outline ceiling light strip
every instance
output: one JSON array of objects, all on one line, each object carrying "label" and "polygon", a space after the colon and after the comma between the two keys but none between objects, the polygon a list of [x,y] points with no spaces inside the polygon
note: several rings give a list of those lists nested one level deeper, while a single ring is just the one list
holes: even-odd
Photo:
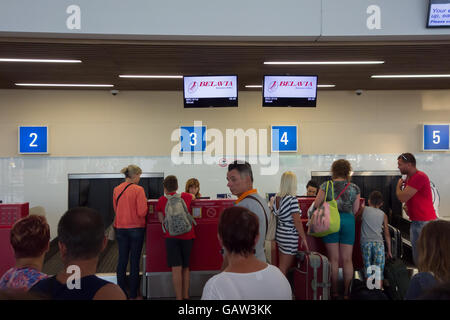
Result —
[{"label": "ceiling light strip", "polygon": [[54,84],[36,83],[15,83],[16,86],[26,86],[45,87],[112,87],[115,85],[107,84]]},{"label": "ceiling light strip", "polygon": [[74,60],[46,59],[19,59],[13,58],[15,59],[9,58],[0,58],[0,62],[17,62],[36,63],[80,63],[83,61],[79,60]]},{"label": "ceiling light strip", "polygon": [[181,75],[119,75],[120,78],[145,78],[164,79],[179,79],[184,77]]},{"label": "ceiling light strip", "polygon": [[446,78],[450,77],[450,74],[425,74],[421,75],[372,75],[371,78]]},{"label": "ceiling light strip", "polygon": [[272,61],[268,62],[264,62],[264,64],[271,65],[353,65],[382,64],[385,62],[383,61]]}]

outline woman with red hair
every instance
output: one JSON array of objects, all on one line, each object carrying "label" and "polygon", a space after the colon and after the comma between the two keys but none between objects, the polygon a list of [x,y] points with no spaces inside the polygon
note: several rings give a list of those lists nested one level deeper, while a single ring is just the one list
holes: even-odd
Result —
[{"label": "woman with red hair", "polygon": [[21,289],[27,291],[35,284],[41,280],[47,278],[47,275],[41,272],[45,254],[49,249],[50,231],[49,226],[44,216],[30,215],[17,221],[12,227],[10,235],[10,240],[15,256],[16,262],[15,266],[7,271],[0,280],[0,289]]}]

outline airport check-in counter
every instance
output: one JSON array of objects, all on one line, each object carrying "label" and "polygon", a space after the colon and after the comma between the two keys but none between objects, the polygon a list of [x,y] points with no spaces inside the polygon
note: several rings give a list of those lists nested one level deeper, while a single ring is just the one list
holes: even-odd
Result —
[{"label": "airport check-in counter", "polygon": [[[360,245],[361,223],[361,219],[356,219],[355,224],[355,242],[353,248],[353,254],[352,258],[353,262],[353,266],[355,270],[359,270],[364,268],[361,249]],[[300,196],[298,197],[299,205],[301,212],[301,217],[305,233],[306,235],[308,228],[306,225],[308,221],[307,211],[315,200],[315,197]],[[327,256],[327,251],[325,246],[321,238],[319,238],[307,235],[307,240],[308,246],[310,251],[315,251]],[[272,255],[272,264],[278,265],[278,253]],[[342,260],[340,256],[339,267],[343,267]],[[361,197],[360,205],[364,203],[365,199]],[[299,250],[302,250],[300,245],[301,241],[299,237]]]},{"label": "airport check-in counter", "polygon": [[15,261],[14,254],[13,250],[10,244],[10,232],[15,222],[20,219],[29,215],[29,203],[28,203],[6,204],[0,204],[0,277],[9,269],[15,265]]},{"label": "airport check-in counter", "polygon": [[[222,265],[222,256],[220,253],[220,247],[217,236],[217,229],[220,215],[224,209],[233,206],[235,200],[228,199],[211,200],[207,199],[192,200],[191,206],[193,215],[197,223],[194,227],[196,236],[193,246],[190,259],[190,269],[191,273],[190,296],[201,296],[204,285],[209,278],[219,272]],[[145,295],[149,298],[175,297],[173,288],[170,268],[167,266],[165,242],[161,224],[158,220],[156,209],[157,200],[149,200],[148,205],[149,209],[147,219],[146,242],[145,275]]]}]

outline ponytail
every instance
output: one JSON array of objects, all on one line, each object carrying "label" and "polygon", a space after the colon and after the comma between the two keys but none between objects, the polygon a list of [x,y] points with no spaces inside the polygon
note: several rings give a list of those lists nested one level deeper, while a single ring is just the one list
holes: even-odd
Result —
[{"label": "ponytail", "polygon": [[120,172],[125,175],[125,178],[132,178],[136,175],[142,174],[142,172],[141,168],[135,165],[130,165],[128,166],[123,168]]}]

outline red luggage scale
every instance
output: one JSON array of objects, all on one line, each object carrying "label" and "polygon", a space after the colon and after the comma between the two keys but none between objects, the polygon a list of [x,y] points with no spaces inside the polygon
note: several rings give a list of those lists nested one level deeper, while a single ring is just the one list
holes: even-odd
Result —
[{"label": "red luggage scale", "polygon": [[26,203],[8,204],[0,204],[0,277],[9,269],[15,265],[15,261],[14,252],[10,244],[10,232],[15,222],[20,219],[29,215],[29,204],[27,201]]}]

